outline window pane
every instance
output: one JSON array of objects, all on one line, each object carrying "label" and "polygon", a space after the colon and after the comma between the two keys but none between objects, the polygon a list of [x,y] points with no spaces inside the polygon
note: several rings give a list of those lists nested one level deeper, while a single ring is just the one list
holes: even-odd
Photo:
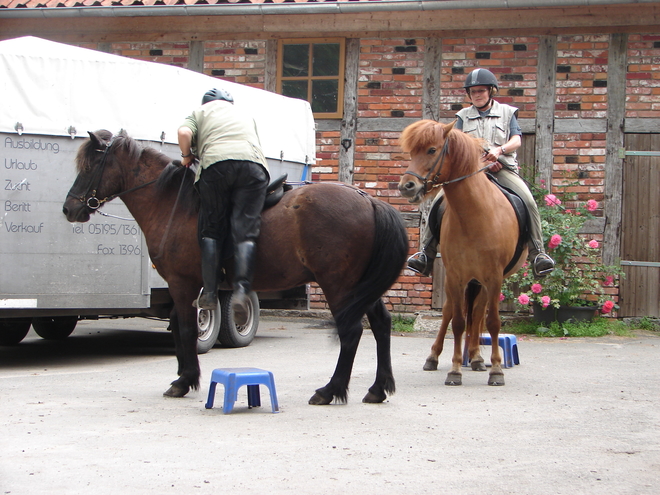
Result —
[{"label": "window pane", "polygon": [[283,77],[306,77],[309,73],[309,45],[305,44],[292,44],[283,46],[283,64],[282,73]]},{"label": "window pane", "polygon": [[313,76],[339,76],[340,45],[336,43],[330,44],[313,44]]},{"label": "window pane", "polygon": [[282,81],[282,94],[285,96],[306,100],[308,99],[308,80],[302,80],[300,81]]},{"label": "window pane", "polygon": [[312,102],[311,100],[312,111],[316,113],[337,112],[338,90],[338,80],[316,80],[312,82]]}]

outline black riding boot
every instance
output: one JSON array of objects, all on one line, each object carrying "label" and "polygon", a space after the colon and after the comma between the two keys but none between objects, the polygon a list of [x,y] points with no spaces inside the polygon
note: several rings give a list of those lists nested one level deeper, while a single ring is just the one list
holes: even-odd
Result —
[{"label": "black riding boot", "polygon": [[234,260],[235,272],[233,284],[234,289],[232,299],[232,309],[234,317],[234,321],[237,325],[241,326],[246,324],[249,316],[248,295],[251,289],[251,285],[253,278],[256,253],[256,243],[252,241],[245,241],[237,244]]},{"label": "black riding boot", "polygon": [[218,280],[217,276],[219,261],[218,241],[213,238],[203,237],[201,243],[201,252],[202,268],[203,288],[197,300],[193,305],[201,309],[214,310],[217,308],[218,300],[217,292]]}]

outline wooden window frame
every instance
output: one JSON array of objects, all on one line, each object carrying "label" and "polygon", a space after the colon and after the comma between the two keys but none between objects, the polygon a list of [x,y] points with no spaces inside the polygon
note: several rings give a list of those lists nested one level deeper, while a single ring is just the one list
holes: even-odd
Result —
[{"label": "wooden window frame", "polygon": [[[337,108],[337,112],[317,112],[313,114],[315,119],[341,119],[343,116],[343,104],[345,77],[345,38],[295,38],[291,39],[284,39],[278,40],[277,61],[276,92],[282,95],[282,80],[302,80],[306,79],[308,82],[308,96],[307,101],[311,104],[312,81],[317,80],[338,80]],[[309,45],[335,43],[340,44],[339,65],[339,74],[336,76],[313,76],[311,71],[313,50],[309,49],[310,57],[309,64],[310,70],[307,77],[283,77],[283,46],[290,44],[305,44]]]}]

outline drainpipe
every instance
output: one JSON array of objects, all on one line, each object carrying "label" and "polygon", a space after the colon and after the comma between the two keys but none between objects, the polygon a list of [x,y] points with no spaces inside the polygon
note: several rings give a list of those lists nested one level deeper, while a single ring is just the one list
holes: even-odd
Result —
[{"label": "drainpipe", "polygon": [[263,4],[244,4],[153,6],[139,6],[135,5],[119,6],[28,8],[0,8],[0,18],[11,19],[36,18],[103,17],[183,16],[254,15],[331,14],[351,14],[368,12],[427,11],[441,10],[504,9],[526,9],[552,7],[582,7],[612,5],[623,5],[645,3],[657,3],[657,0],[446,0],[384,0],[376,2],[326,2]]}]

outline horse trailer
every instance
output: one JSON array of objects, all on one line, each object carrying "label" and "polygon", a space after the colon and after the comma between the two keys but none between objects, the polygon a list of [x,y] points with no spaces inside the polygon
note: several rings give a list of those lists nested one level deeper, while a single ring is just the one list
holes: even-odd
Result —
[{"label": "horse trailer", "polygon": [[[141,231],[119,198],[104,205],[86,224],[70,224],[62,213],[62,205],[75,175],[75,156],[88,131],[107,129],[115,133],[123,128],[129,135],[175,159],[179,157],[176,128],[201,101],[202,94],[214,87],[222,87],[234,95],[235,103],[254,116],[273,180],[286,172],[290,182],[305,181],[315,160],[315,122],[308,102],[225,81],[176,67],[136,60],[30,37],[0,41],[0,71],[5,75],[0,82],[0,161],[3,171],[0,224],[0,345],[20,343],[32,326],[38,335],[55,340],[70,335],[80,318],[135,317],[169,318],[172,303],[166,284],[153,267]],[[255,318],[242,328],[236,327],[231,316],[217,311],[199,311],[199,352],[206,352],[215,343],[220,325],[229,325],[242,346],[250,343],[258,326],[259,306],[308,308],[307,293],[304,287],[285,293],[252,295]]]}]

